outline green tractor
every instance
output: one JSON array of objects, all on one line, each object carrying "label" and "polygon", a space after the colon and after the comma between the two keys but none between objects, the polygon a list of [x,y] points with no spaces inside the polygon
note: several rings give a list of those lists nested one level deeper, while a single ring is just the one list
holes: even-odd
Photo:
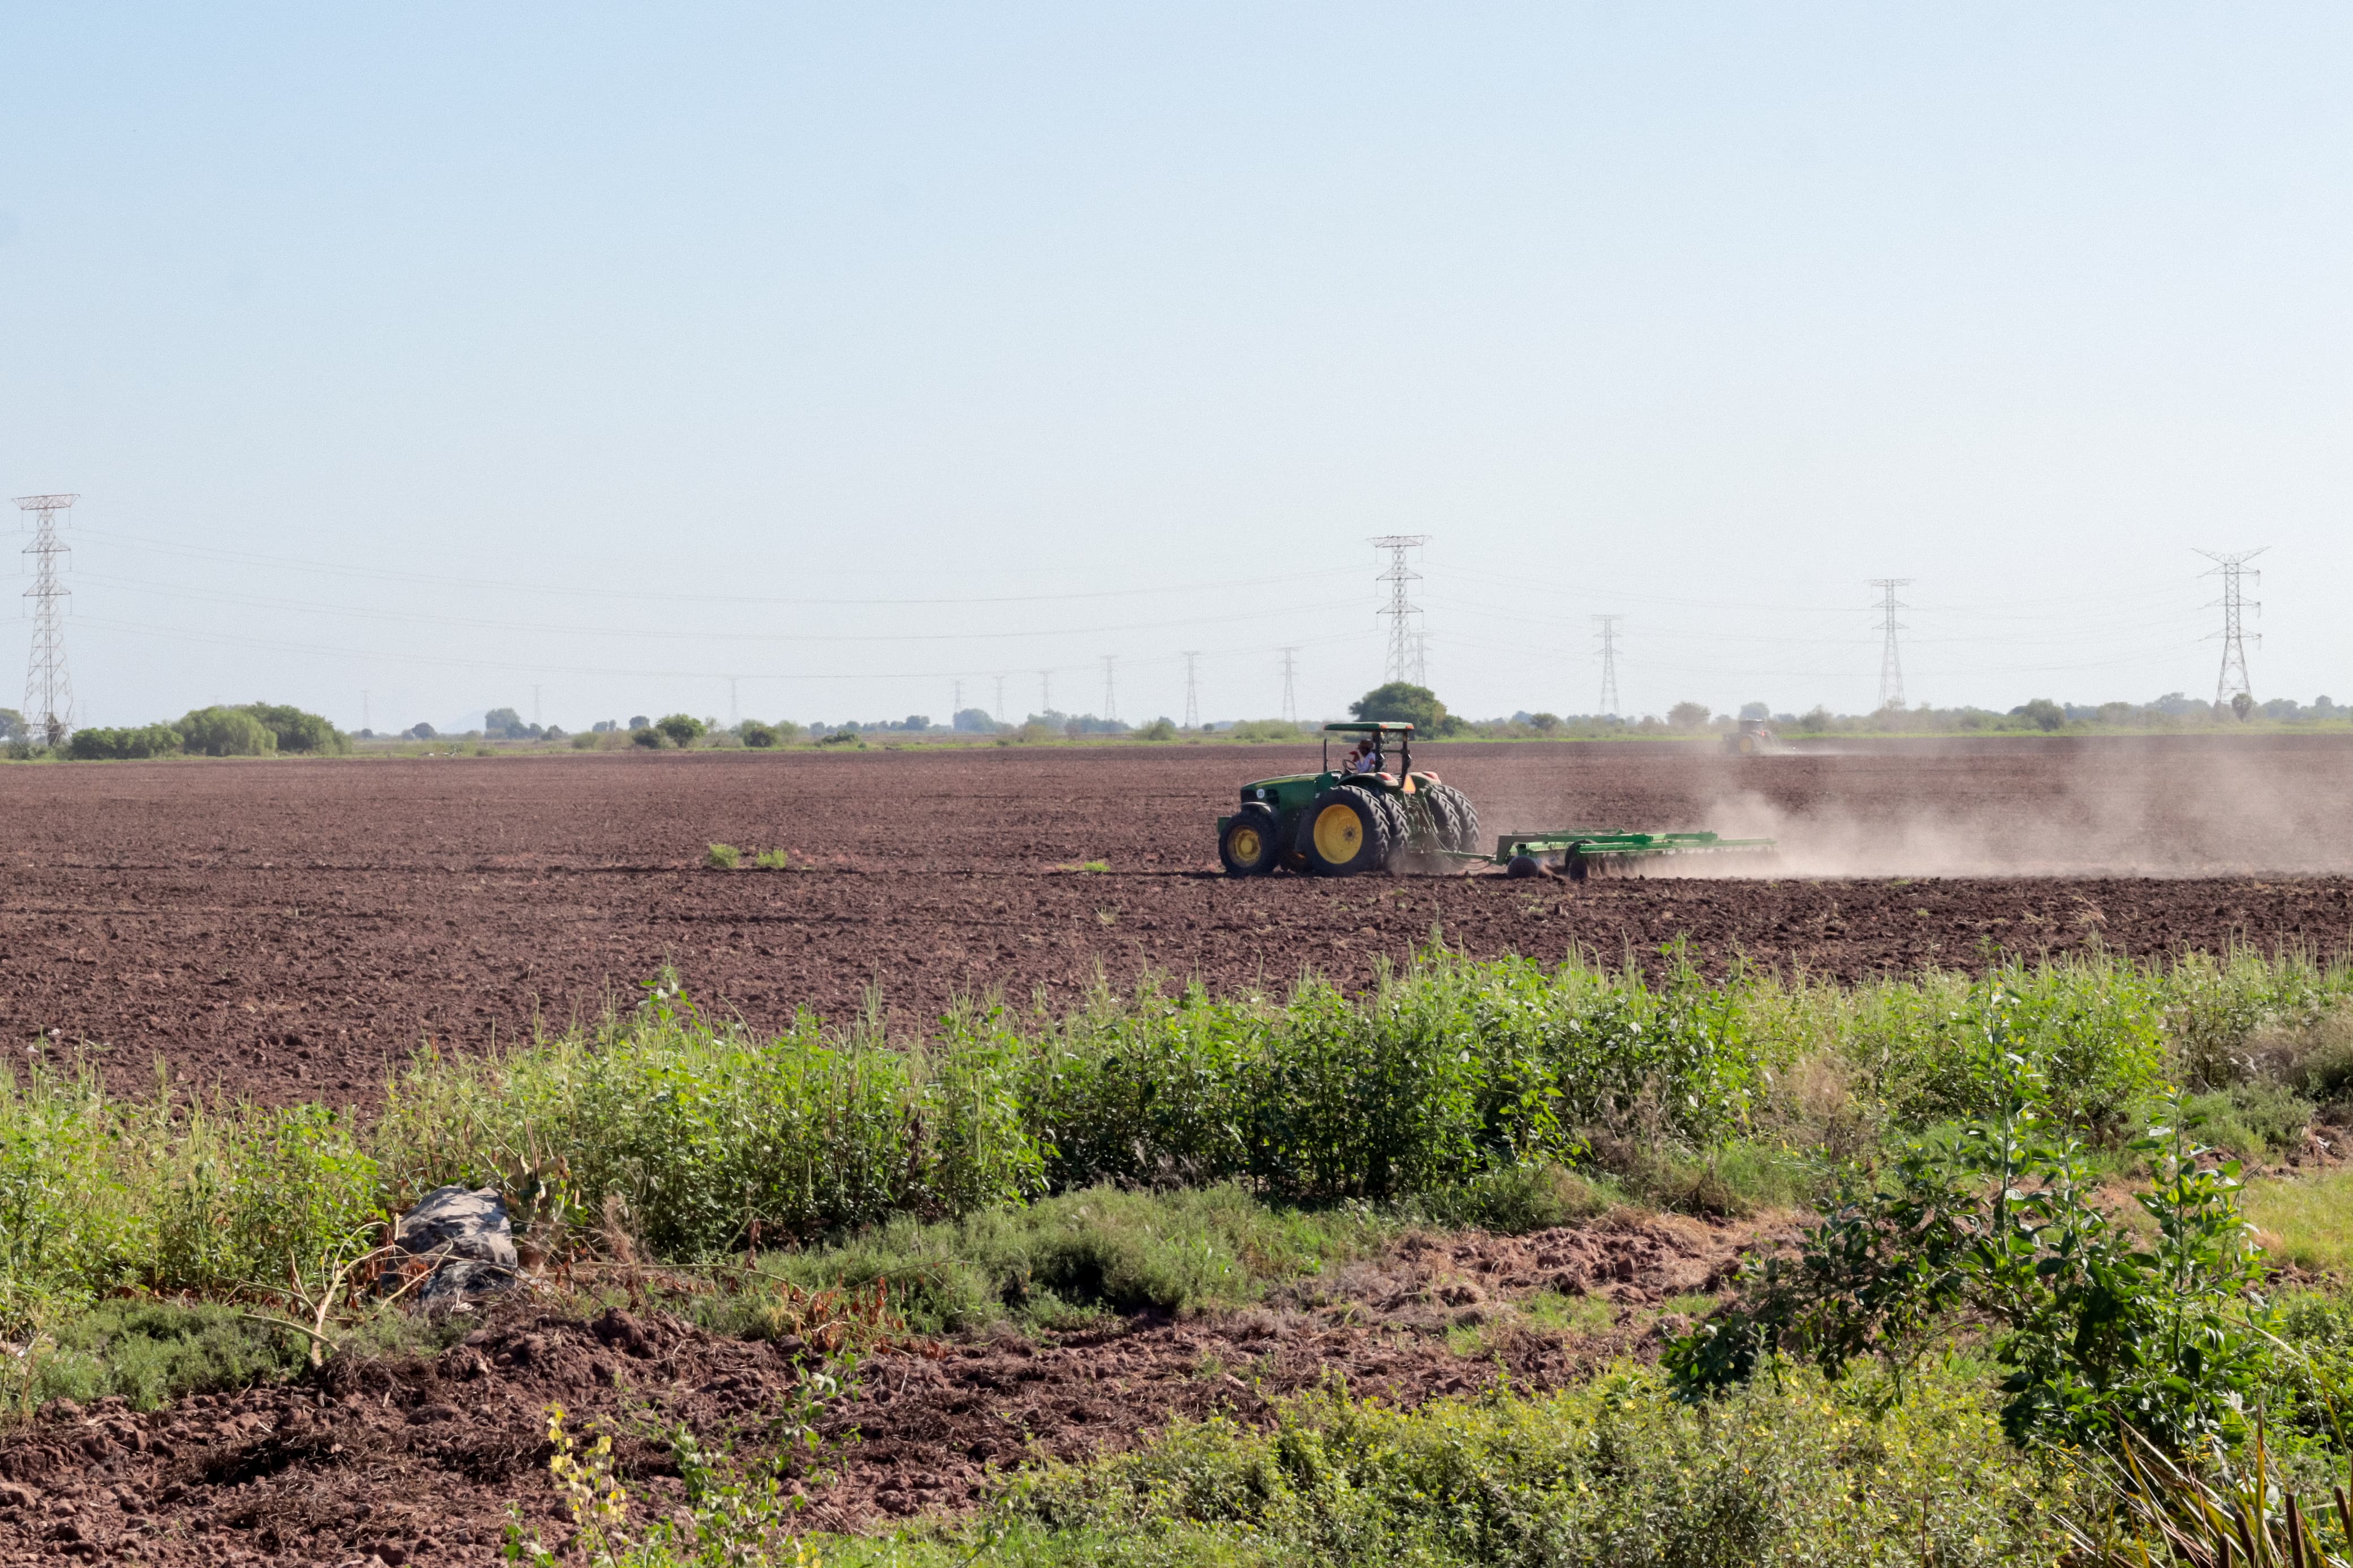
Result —
[{"label": "green tractor", "polygon": [[[1365,721],[1325,725],[1322,771],[1256,781],[1241,786],[1240,809],[1218,821],[1220,858],[1229,876],[1267,875],[1281,867],[1321,876],[1344,877],[1466,856],[1481,857],[1479,816],[1468,797],[1430,773],[1414,771],[1410,756],[1411,723]],[[1334,735],[1371,741],[1374,753],[1350,771],[1335,771],[1328,752]]]},{"label": "green tractor", "polygon": [[[1547,876],[1582,881],[1592,876],[1635,876],[1702,858],[1771,857],[1777,847],[1771,838],[1726,839],[1713,832],[1635,832],[1620,829],[1572,828],[1508,834],[1482,846],[1477,812],[1463,793],[1412,767],[1410,723],[1360,721],[1325,725],[1322,771],[1256,781],[1241,786],[1240,809],[1217,820],[1220,859],[1229,877],[1262,876],[1282,868],[1320,876],[1345,877],[1381,870],[1468,868],[1477,863],[1501,867],[1511,879]],[[1372,753],[1335,771],[1328,752],[1335,735],[1371,742]]]}]

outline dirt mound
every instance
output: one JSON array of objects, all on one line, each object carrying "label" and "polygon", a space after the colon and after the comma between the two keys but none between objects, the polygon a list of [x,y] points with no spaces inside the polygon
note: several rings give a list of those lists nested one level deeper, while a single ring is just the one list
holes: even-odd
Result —
[{"label": "dirt mound", "polygon": [[[642,1515],[676,1508],[684,1495],[663,1432],[681,1422],[702,1437],[758,1448],[803,1392],[799,1343],[723,1340],[658,1312],[577,1321],[517,1305],[433,1359],[332,1363],[313,1384],[194,1398],[159,1413],[58,1405],[0,1441],[0,1561],[84,1560],[195,1565],[271,1556],[304,1562],[490,1563],[513,1503],[553,1540],[567,1532],[544,1476],[546,1407],[562,1402],[573,1428],[609,1431]],[[1006,1468],[1127,1447],[1176,1415],[1266,1420],[1277,1397],[1338,1379],[1352,1392],[1407,1403],[1478,1389],[1506,1369],[1516,1387],[1553,1387],[1614,1356],[1656,1345],[1661,1302],[1720,1283],[1743,1247],[1773,1238],[1769,1226],[1713,1226],[1666,1216],[1504,1237],[1411,1237],[1388,1254],[1287,1290],[1261,1309],[1192,1321],[1118,1320],[1032,1341],[1014,1335],[907,1343],[868,1360],[857,1389],[822,1417],[828,1471],[795,1481],[812,1526],[836,1529],[973,1505]]]}]

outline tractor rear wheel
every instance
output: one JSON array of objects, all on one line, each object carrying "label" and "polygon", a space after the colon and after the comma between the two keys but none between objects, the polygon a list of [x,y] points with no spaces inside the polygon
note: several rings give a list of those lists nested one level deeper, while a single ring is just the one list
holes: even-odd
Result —
[{"label": "tractor rear wheel", "polygon": [[1481,849],[1480,826],[1476,811],[1466,795],[1451,785],[1433,784],[1426,786],[1422,792],[1429,799],[1433,816],[1441,828],[1441,847],[1463,854],[1477,854]]},{"label": "tractor rear wheel", "polygon": [[1409,854],[1413,835],[1413,825],[1408,804],[1402,795],[1381,792],[1374,794],[1374,799],[1382,811],[1389,838],[1389,854],[1380,868],[1398,870]]},{"label": "tractor rear wheel", "polygon": [[1278,860],[1279,849],[1274,815],[1264,803],[1249,802],[1228,822],[1219,842],[1220,859],[1229,877],[1247,877],[1271,873]]},{"label": "tractor rear wheel", "polygon": [[1314,874],[1343,878],[1388,867],[1392,848],[1388,815],[1377,795],[1360,788],[1342,785],[1321,792],[1301,816],[1298,847]]}]

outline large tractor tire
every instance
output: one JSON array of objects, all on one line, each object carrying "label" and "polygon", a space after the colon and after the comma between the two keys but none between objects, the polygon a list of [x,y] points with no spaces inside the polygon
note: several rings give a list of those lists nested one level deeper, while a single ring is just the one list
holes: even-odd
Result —
[{"label": "large tractor tire", "polygon": [[1398,869],[1409,853],[1413,834],[1413,826],[1405,799],[1399,795],[1382,792],[1374,794],[1374,798],[1382,812],[1389,840],[1389,856],[1383,863],[1382,869]]},{"label": "large tractor tire", "polygon": [[1472,854],[1482,852],[1479,816],[1468,796],[1459,789],[1443,784],[1428,786],[1434,812],[1451,830],[1448,847],[1459,853]]},{"label": "large tractor tire", "polygon": [[1359,788],[1341,784],[1319,794],[1300,818],[1298,847],[1311,871],[1320,876],[1345,877],[1386,868],[1393,850],[1388,814],[1377,794]]},{"label": "large tractor tire", "polygon": [[1229,877],[1247,877],[1270,874],[1278,863],[1280,853],[1274,813],[1261,802],[1245,803],[1229,822],[1219,840],[1220,859]]}]

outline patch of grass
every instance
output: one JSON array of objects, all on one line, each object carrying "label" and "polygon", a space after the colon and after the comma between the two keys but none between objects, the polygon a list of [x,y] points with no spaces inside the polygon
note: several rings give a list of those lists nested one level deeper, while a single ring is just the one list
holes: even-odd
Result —
[{"label": "patch of grass", "polygon": [[963,1562],[989,1531],[988,1561],[1021,1564],[1410,1563],[1441,1567],[1556,1562],[1672,1565],[1936,1563],[1956,1568],[2049,1563],[2062,1556],[2062,1523],[2075,1504],[2075,1479],[2010,1448],[1976,1384],[1929,1370],[1894,1408],[1873,1408],[1866,1391],[1799,1373],[1697,1409],[1676,1402],[1651,1370],[1621,1365],[1559,1394],[1432,1401],[1409,1411],[1322,1394],[1287,1402],[1275,1431],[1259,1432],[1225,1420],[1181,1424],[1132,1453],[1018,1477],[990,1521],[917,1528],[887,1539],[828,1539],[820,1549],[829,1563],[900,1563],[917,1568]]},{"label": "patch of grass", "polygon": [[790,861],[787,852],[782,849],[773,849],[759,852],[754,856],[753,863],[755,868],[765,870],[781,870],[789,868]]},{"label": "patch of grass", "polygon": [[712,843],[708,846],[703,863],[706,868],[716,869],[733,869],[739,865],[743,852],[737,847],[722,843]]},{"label": "patch of grass", "polygon": [[86,1403],[110,1395],[124,1396],[135,1409],[155,1409],[184,1394],[227,1390],[290,1377],[307,1367],[307,1342],[299,1335],[252,1321],[229,1305],[153,1300],[103,1301],[29,1342],[8,1402],[25,1408],[58,1396]]},{"label": "patch of grass", "polygon": [[1616,1321],[1616,1310],[1609,1298],[1591,1294],[1573,1296],[1546,1289],[1529,1296],[1519,1305],[1522,1317],[1533,1327],[1584,1335],[1606,1332]]},{"label": "patch of grass", "polygon": [[2189,1113],[2188,1124],[2200,1141],[2246,1160],[2270,1162],[2300,1146],[2317,1107],[2283,1083],[2253,1079],[2187,1098]]},{"label": "patch of grass", "polygon": [[1491,1173],[1405,1200],[1399,1206],[1399,1215],[1409,1220],[1446,1228],[1477,1228],[1505,1235],[1519,1235],[1577,1223],[1599,1216],[1623,1201],[1623,1194],[1609,1180],[1590,1178],[1550,1163]]},{"label": "patch of grass", "polygon": [[2273,1258],[2310,1272],[2353,1281],[2353,1168],[2341,1167],[2310,1175],[2250,1180],[2241,1194],[2242,1212],[2257,1229],[2259,1242]]},{"label": "patch of grass", "polygon": [[1064,873],[1085,874],[1107,873],[1110,869],[1108,861],[1095,860],[1056,864],[1050,869]]},{"label": "patch of grass", "polygon": [[1068,1325],[1091,1313],[1155,1310],[1181,1315],[1247,1304],[1271,1286],[1369,1252],[1389,1230],[1363,1215],[1290,1213],[1271,1209],[1237,1186],[1225,1186],[1155,1194],[1101,1187],[942,1223],[895,1218],[832,1244],[761,1257],[755,1279],[702,1309],[708,1327],[737,1332],[779,1283],[801,1289],[885,1283],[894,1308],[916,1331],[937,1333],[1008,1321],[1043,1327]]}]

